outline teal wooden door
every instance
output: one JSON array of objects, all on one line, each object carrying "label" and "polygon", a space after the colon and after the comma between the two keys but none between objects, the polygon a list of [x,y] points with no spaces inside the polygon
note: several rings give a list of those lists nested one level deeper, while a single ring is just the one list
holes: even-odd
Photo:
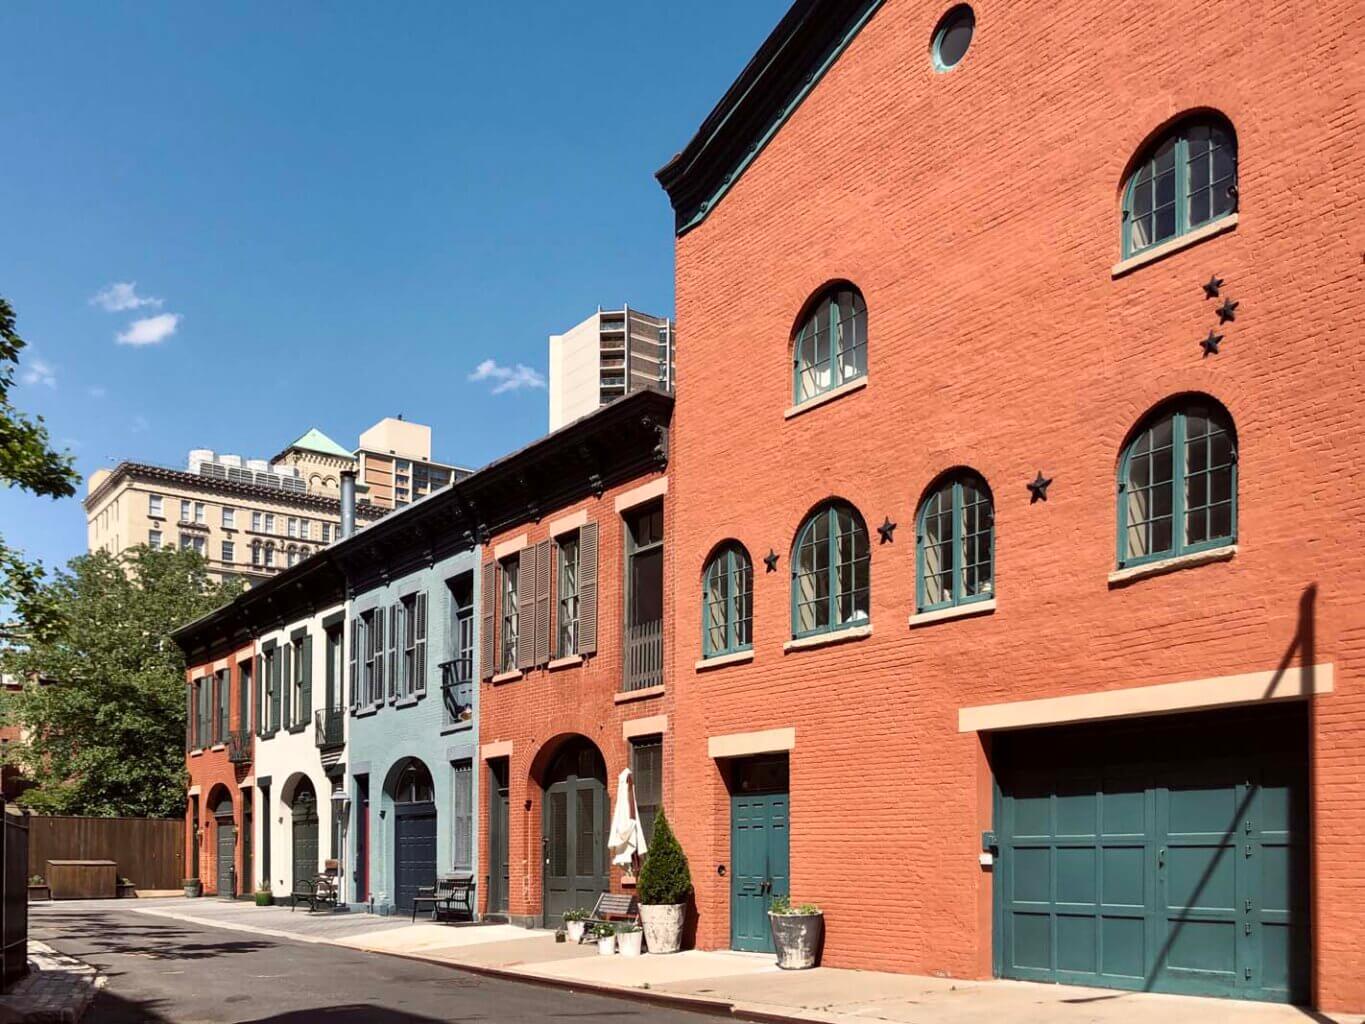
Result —
[{"label": "teal wooden door", "polygon": [[771,762],[741,767],[731,802],[731,943],[732,949],[755,952],[774,952],[767,913],[773,897],[790,895],[789,842],[789,794],[787,790],[785,761],[778,774]]},{"label": "teal wooden door", "polygon": [[1078,743],[1075,732],[1057,730],[1004,743],[996,891],[999,903],[997,969],[1008,978],[1289,1002],[1308,999],[1307,782],[1304,751],[1277,750],[1286,743],[1255,734],[1273,723],[1262,716],[1244,715],[1225,720],[1202,715],[1199,729],[1105,731]]}]

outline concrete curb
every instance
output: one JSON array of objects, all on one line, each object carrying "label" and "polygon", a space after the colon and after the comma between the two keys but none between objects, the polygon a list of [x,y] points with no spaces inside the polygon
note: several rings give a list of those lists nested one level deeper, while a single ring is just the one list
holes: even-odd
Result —
[{"label": "concrete curb", "polygon": [[64,954],[37,940],[30,940],[28,944],[29,973],[0,999],[0,1024],[78,1024],[107,980],[94,967],[74,957]]}]

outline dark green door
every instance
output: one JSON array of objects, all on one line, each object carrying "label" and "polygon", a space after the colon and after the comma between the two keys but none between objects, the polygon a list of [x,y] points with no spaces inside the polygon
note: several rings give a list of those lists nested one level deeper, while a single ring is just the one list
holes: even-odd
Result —
[{"label": "dark green door", "polygon": [[509,865],[508,761],[504,758],[488,762],[490,773],[490,783],[488,871],[488,897],[487,910],[489,914],[506,915],[508,911]]},{"label": "dark green door", "polygon": [[1041,732],[1000,738],[995,756],[1001,793],[996,891],[1000,906],[997,968],[1005,977],[1131,989],[1295,1002],[1308,999],[1307,802],[1306,733],[1301,709],[1184,716],[1171,722]]},{"label": "dark green door", "polygon": [[395,866],[394,901],[399,910],[410,912],[413,908],[413,899],[421,888],[435,886],[437,871],[437,815],[434,803],[404,803],[395,805]]},{"label": "dark green door", "polygon": [[294,798],[292,808],[292,884],[297,885],[302,879],[313,880],[319,871],[319,843],[318,834],[319,824],[316,797],[312,784],[304,780]]},{"label": "dark green door", "polygon": [[789,895],[789,801],[787,761],[783,758],[746,761],[734,766],[731,797],[731,947],[737,951],[774,952],[767,914],[772,898]]},{"label": "dark green door", "polygon": [[233,887],[233,874],[236,844],[236,830],[231,818],[218,818],[216,824],[217,839],[215,871],[217,886],[217,895],[230,898],[234,896]]},{"label": "dark green door", "polygon": [[552,781],[545,791],[543,807],[544,896],[543,911],[545,925],[558,924],[565,910],[572,908],[593,909],[599,896],[608,889],[608,860],[606,846],[608,819],[604,761],[596,747],[586,741],[573,741],[556,759],[549,776]]}]

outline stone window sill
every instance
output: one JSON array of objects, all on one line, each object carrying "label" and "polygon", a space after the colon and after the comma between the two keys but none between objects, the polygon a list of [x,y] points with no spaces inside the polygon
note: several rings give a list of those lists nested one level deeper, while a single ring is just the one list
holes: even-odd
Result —
[{"label": "stone window sill", "polygon": [[495,685],[513,681],[523,678],[523,674],[521,670],[512,670],[505,672],[499,673],[492,676],[490,682]]},{"label": "stone window sill", "polygon": [[382,705],[377,704],[370,704],[358,707],[352,709],[352,716],[357,718],[370,716],[376,714],[380,709]]},{"label": "stone window sill", "polygon": [[208,749],[215,752],[222,751],[226,749],[225,743],[216,743]]},{"label": "stone window sill", "polygon": [[753,649],[748,649],[704,658],[696,661],[695,668],[697,672],[712,670],[730,665],[751,662],[754,657]]},{"label": "stone window sill", "polygon": [[441,730],[442,736],[459,732],[469,731],[473,726],[473,718],[463,721],[445,724]]},{"label": "stone window sill", "polygon": [[584,660],[582,655],[576,654],[560,657],[550,661],[546,666],[547,670],[552,671],[578,666],[582,664]]},{"label": "stone window sill", "polygon": [[791,419],[851,393],[865,388],[868,383],[868,376],[864,376],[835,387],[789,408],[784,413],[784,419]]},{"label": "stone window sill", "polygon": [[203,755],[204,751],[201,747],[200,749],[194,749],[189,752],[189,756],[192,758],[199,757]]},{"label": "stone window sill", "polygon": [[416,695],[404,696],[406,697],[397,698],[394,702],[394,707],[400,709],[415,706],[420,702],[420,696]]},{"label": "stone window sill", "polygon": [[298,723],[288,727],[288,733],[292,735],[298,734],[304,731],[307,727],[307,723]]},{"label": "stone window sill", "polygon": [[1118,278],[1142,266],[1156,261],[1204,240],[1234,229],[1238,222],[1238,214],[1234,212],[1167,241],[1122,260],[1111,268],[1111,278]]},{"label": "stone window sill", "polygon": [[917,613],[909,617],[909,626],[913,628],[941,622],[993,613],[996,609],[996,601],[993,597],[989,599]]},{"label": "stone window sill", "polygon": [[614,696],[614,702],[619,704],[648,699],[663,695],[666,689],[664,685],[646,687],[630,691],[617,692]]},{"label": "stone window sill", "polygon": [[1236,543],[1227,546],[1177,556],[1146,563],[1114,571],[1108,575],[1108,582],[1111,587],[1196,566],[1229,560],[1235,557],[1238,551]]},{"label": "stone window sill", "polygon": [[872,627],[870,623],[866,625],[851,627],[790,640],[784,643],[783,650],[789,651],[815,648],[863,639],[872,635]]}]

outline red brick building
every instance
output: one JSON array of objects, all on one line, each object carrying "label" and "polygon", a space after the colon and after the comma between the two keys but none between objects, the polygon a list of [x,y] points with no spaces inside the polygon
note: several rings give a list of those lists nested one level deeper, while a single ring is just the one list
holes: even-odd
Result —
[{"label": "red brick building", "polygon": [[636,798],[647,829],[664,798],[664,752],[672,703],[667,674],[664,624],[673,614],[665,584],[671,565],[671,507],[666,468],[672,396],[645,390],[611,403],[465,480],[461,494],[486,528],[481,575],[479,735],[483,766],[478,834],[481,845],[480,911],[531,926],[558,925],[566,908],[591,909],[600,893],[634,885],[628,869],[613,866],[606,839],[621,769],[633,769]]},{"label": "red brick building", "polygon": [[186,763],[189,777],[185,835],[187,876],[200,878],[205,895],[234,896],[252,894],[254,887],[252,848],[252,757],[251,700],[255,645],[243,636],[222,639],[217,647],[203,646],[189,658],[196,662],[186,669],[187,707]]},{"label": "red brick building", "polygon": [[1049,5],[903,0],[799,0],[684,150],[659,173],[677,213],[678,394],[670,479],[673,608],[669,771],[680,781],[669,809],[694,867],[700,946],[763,948],[765,900],[786,893],[826,910],[825,964],[977,978],[999,976],[1365,1008],[1365,866],[1358,853],[1365,834],[1365,550],[1359,543],[1365,388],[1357,351],[1365,309],[1360,75],[1351,74],[1342,40],[1361,37],[1362,12],[1354,5]]}]

